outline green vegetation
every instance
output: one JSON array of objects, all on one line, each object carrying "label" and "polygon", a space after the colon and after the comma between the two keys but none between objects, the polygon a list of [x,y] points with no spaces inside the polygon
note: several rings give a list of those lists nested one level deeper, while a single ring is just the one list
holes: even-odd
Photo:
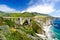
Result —
[{"label": "green vegetation", "polygon": [[28,13],[30,12],[18,13],[7,13],[0,11],[0,18],[1,16],[3,17],[7,16],[5,17],[33,17],[37,15],[47,16],[52,17],[50,15],[46,14],[45,14],[34,12]]},{"label": "green vegetation", "polygon": [[6,24],[11,27],[14,27],[14,22],[13,22],[9,20],[5,20]]},{"label": "green vegetation", "polygon": [[[41,28],[42,26],[40,26],[42,24],[38,25],[39,23],[35,21],[34,21],[34,19],[33,19],[35,16],[41,16],[41,18],[43,18],[44,19],[44,22],[46,21],[45,18],[43,18],[43,16],[51,17],[47,14],[45,15],[45,14],[40,14],[40,13],[32,12],[32,13],[29,13],[29,12],[24,12],[24,13],[5,13],[0,11],[0,14],[2,14],[2,15],[0,15],[0,36],[1,38],[0,38],[1,40],[42,40],[43,39],[36,35],[36,33],[39,33],[39,34],[44,34],[42,33],[43,32],[42,28]],[[23,23],[23,25],[19,25],[12,21],[7,19],[4,19],[3,17],[31,17],[31,22],[30,25],[28,23],[26,24],[26,22],[27,20]],[[2,13],[3,13],[3,14]]]}]

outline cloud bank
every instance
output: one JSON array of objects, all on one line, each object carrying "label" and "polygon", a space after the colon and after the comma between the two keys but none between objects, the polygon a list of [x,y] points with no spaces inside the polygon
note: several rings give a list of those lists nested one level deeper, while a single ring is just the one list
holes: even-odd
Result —
[{"label": "cloud bank", "polygon": [[7,12],[20,12],[15,9],[11,8],[6,5],[0,5],[0,11]]},{"label": "cloud bank", "polygon": [[[55,4],[60,0],[44,0],[40,1],[42,0],[37,0],[37,1],[34,5],[30,6],[25,10],[21,11],[24,12],[35,12],[47,14],[51,13],[57,10],[54,8]],[[31,4],[35,2],[32,0],[30,1],[30,5]],[[40,3],[41,1],[41,5]]]},{"label": "cloud bank", "polygon": [[54,17],[60,17],[60,10],[58,10],[56,11],[51,13],[50,15]]},{"label": "cloud bank", "polygon": [[52,12],[56,10],[50,5],[36,5],[38,6],[34,6],[30,7],[23,11],[23,12],[27,11],[25,12],[35,12],[47,14]]}]

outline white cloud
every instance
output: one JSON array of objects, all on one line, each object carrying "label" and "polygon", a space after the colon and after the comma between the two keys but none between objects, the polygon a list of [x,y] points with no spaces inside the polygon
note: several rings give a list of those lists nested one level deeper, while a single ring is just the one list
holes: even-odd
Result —
[{"label": "white cloud", "polygon": [[50,15],[54,17],[60,17],[60,10],[55,10],[57,11],[52,12]]},{"label": "white cloud", "polygon": [[30,3],[29,1],[28,5],[32,5],[34,2],[34,0],[30,0]]},{"label": "white cloud", "polygon": [[52,12],[56,10],[52,7],[54,6],[48,5],[36,5],[38,6],[33,6],[28,8],[25,10],[23,11],[30,12],[34,12],[43,13],[47,14]]},{"label": "white cloud", "polygon": [[[38,3],[34,5],[27,8],[27,9],[22,11],[22,12],[25,12],[26,11],[26,12],[38,12],[38,13],[44,13],[44,14],[48,14],[51,13],[57,9],[54,9],[54,4],[53,3],[54,1],[51,0],[42,0],[42,4],[39,4]],[[40,0],[37,1],[39,2]],[[32,0],[31,2],[33,2]],[[56,0],[55,0],[56,1]]]},{"label": "white cloud", "polygon": [[60,1],[60,0],[41,0],[45,3],[48,2],[52,2],[56,3],[56,2]]},{"label": "white cloud", "polygon": [[[48,14],[53,12],[57,10],[54,7],[56,3],[59,2],[59,0],[42,0],[42,2],[40,3],[41,0],[37,0],[37,3],[33,5],[28,7],[26,10],[24,10],[22,12],[38,12],[38,13],[44,13],[44,14]],[[30,5],[33,2],[33,0],[30,1]],[[40,4],[39,3],[40,3]],[[42,3],[42,4],[41,4]]]},{"label": "white cloud", "polygon": [[0,11],[9,12],[20,12],[15,9],[11,8],[6,5],[0,5]]}]

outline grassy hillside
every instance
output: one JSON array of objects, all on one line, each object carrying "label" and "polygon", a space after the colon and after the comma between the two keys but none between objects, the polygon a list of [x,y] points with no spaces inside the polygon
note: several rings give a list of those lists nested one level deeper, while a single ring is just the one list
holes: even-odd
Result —
[{"label": "grassy hillside", "polygon": [[[42,38],[39,37],[36,34],[37,32],[36,30],[38,30],[39,26],[36,24],[37,23],[32,21],[33,23],[32,23],[32,26],[29,25],[24,25],[24,26],[22,25],[22,26],[18,26],[18,25],[14,26],[16,24],[9,20],[4,20],[4,19],[0,18],[1,20],[0,21],[1,21],[0,23],[3,23],[0,25],[0,31],[1,33],[0,33],[1,35],[0,36],[2,37],[0,38],[2,40],[4,39],[4,40],[38,40],[38,39],[41,40]],[[35,24],[34,26],[33,24]],[[4,22],[4,23],[3,22]],[[36,25],[36,26],[35,26]],[[37,27],[38,26],[38,27]]]},{"label": "grassy hillside", "polygon": [[32,17],[38,15],[47,16],[52,17],[50,15],[46,14],[39,13],[35,12],[31,12],[30,14],[30,12],[18,13],[7,13],[0,11],[0,16],[4,16],[11,17]]},{"label": "grassy hillside", "polygon": [[[42,40],[44,39],[36,35],[36,33],[43,34],[44,32],[41,27],[43,26],[39,26],[38,23],[39,22],[34,21],[33,17],[38,16],[40,17],[38,18],[43,18],[48,17],[46,18],[51,18],[51,16],[47,14],[43,14],[34,12],[28,13],[30,12],[18,13],[8,13],[0,12],[1,16],[0,14],[0,39],[3,40]],[[30,25],[26,24],[28,25],[25,25],[26,21],[25,21],[24,25],[19,25],[10,20],[6,19],[5,21],[3,18],[4,17],[31,17],[31,21]],[[41,24],[40,23],[40,25],[41,25]]]}]

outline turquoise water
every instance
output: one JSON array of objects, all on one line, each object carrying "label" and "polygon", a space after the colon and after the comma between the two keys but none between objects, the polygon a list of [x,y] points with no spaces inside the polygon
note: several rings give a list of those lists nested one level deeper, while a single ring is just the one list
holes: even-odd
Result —
[{"label": "turquoise water", "polygon": [[53,33],[53,37],[56,38],[60,40],[60,30],[55,28],[56,27],[52,26],[51,29]]},{"label": "turquoise water", "polygon": [[60,19],[57,19],[52,21],[53,23],[51,24],[53,24],[50,29],[51,30],[53,34],[51,34],[53,38],[58,38],[56,39],[60,40]]}]

